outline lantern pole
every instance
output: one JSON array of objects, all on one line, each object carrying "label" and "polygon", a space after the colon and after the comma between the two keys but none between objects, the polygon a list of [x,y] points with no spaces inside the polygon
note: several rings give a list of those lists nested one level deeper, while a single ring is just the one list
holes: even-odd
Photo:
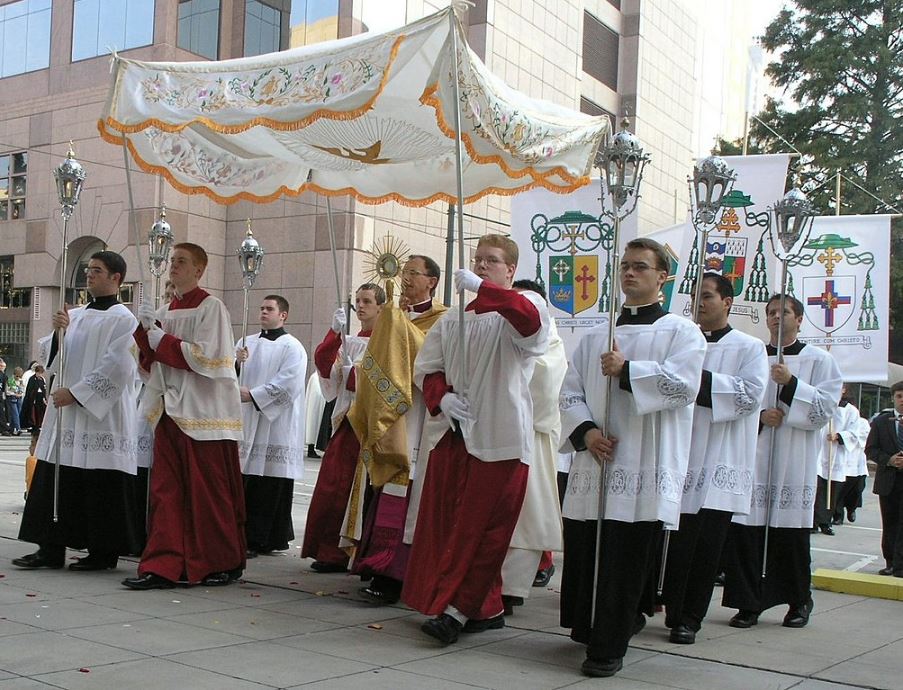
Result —
[{"label": "lantern pole", "polygon": [[[769,210],[769,223],[768,232],[773,252],[781,262],[780,298],[776,348],[778,364],[783,364],[784,359],[783,328],[789,262],[795,258],[795,251],[804,244],[808,238],[815,212],[813,207],[799,187],[794,187],[780,200],[775,202]],[[770,524],[776,492],[772,492],[772,484],[777,428],[772,427],[771,431],[765,489],[766,510],[761,577],[765,579],[767,568]],[[779,407],[782,386],[778,384],[776,388],[774,407]]]},{"label": "lantern pole", "polygon": [[[693,322],[698,323],[699,311],[701,300],[703,278],[705,271],[705,258],[709,234],[714,229],[722,207],[724,197],[729,194],[736,179],[736,174],[721,157],[717,156],[713,153],[694,166],[692,176],[686,179],[690,188],[690,198],[693,205],[691,220],[696,233],[697,259],[693,305]],[[671,530],[666,528],[662,545],[661,561],[657,584],[657,596],[662,595],[669,551]]]},{"label": "lantern pole", "polygon": [[[78,202],[86,176],[86,172],[80,163],[75,159],[72,142],[70,141],[67,157],[54,171],[58,195],[61,207],[60,211],[63,221],[60,266],[60,282],[59,311],[64,312],[66,308],[66,288],[68,268],[68,227],[70,219]],[[53,523],[59,522],[59,494],[63,408],[56,407],[56,424],[54,444],[55,457],[53,499]],[[57,342],[57,366],[56,387],[60,388],[65,386],[65,365],[64,328],[58,328],[56,332]]]},{"label": "lantern pole", "polygon": [[[616,321],[618,315],[620,289],[617,278],[620,267],[620,223],[636,209],[644,166],[649,160],[638,138],[629,131],[629,120],[625,117],[621,124],[621,130],[597,153],[596,164],[602,171],[600,182],[602,186],[602,214],[612,220],[611,248],[607,269],[610,285],[607,346],[610,353],[614,349]],[[605,517],[607,498],[607,475],[605,461],[600,461],[600,475],[596,533],[594,575],[591,620],[596,625],[599,572],[600,568],[602,524]],[[603,434],[610,437],[612,378],[608,376],[605,400],[605,416]],[[606,209],[606,197],[608,195],[611,209]]]}]

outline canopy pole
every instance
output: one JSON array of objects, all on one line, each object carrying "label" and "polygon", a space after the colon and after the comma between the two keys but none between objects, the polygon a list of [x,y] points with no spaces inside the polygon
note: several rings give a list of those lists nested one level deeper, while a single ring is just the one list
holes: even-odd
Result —
[{"label": "canopy pole", "polygon": [[[455,133],[457,200],[457,211],[455,220],[457,225],[459,244],[458,249],[458,260],[459,268],[465,268],[465,256],[463,214],[464,199],[463,182],[463,150],[461,132],[460,96],[458,51],[459,45],[457,30],[456,14],[454,9],[449,15],[451,37],[452,63],[453,76],[452,85],[454,104],[453,110]],[[458,339],[459,360],[461,372],[462,394],[466,394],[469,384],[469,373],[467,369],[467,342],[465,336],[465,299],[463,289],[459,292]]]},{"label": "canopy pole", "polygon": [[[122,138],[122,146],[129,204],[129,221],[134,237],[139,276],[139,282],[142,286],[142,304],[146,298],[144,294],[145,290],[149,291],[150,285],[145,283],[146,278],[141,253],[142,240],[139,235],[138,225],[134,215],[135,206],[129,158],[125,134]],[[145,529],[149,532],[150,495],[152,464],[148,466],[148,472],[145,499]],[[159,307],[160,295],[160,277],[156,275],[155,280],[153,301],[155,310]],[[140,396],[143,396],[146,385],[142,384]]]},{"label": "canopy pole", "polygon": [[[143,243],[139,235],[139,231],[135,214],[135,208],[130,165],[125,135],[123,135],[122,142],[122,146],[129,204],[129,219],[135,242],[139,277],[139,281],[143,287],[151,287],[145,284],[146,278],[141,253],[141,248]],[[142,303],[144,298],[142,292]]]},{"label": "canopy pole", "polygon": [[331,252],[334,269],[334,273],[337,303],[338,308],[343,307],[343,302],[337,257],[337,252],[332,210],[330,197],[326,195],[327,221]]}]

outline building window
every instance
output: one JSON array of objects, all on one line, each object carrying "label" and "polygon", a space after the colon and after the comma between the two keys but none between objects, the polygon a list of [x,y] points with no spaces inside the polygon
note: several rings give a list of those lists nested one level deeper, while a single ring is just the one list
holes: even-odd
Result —
[{"label": "building window", "polygon": [[0,309],[31,307],[31,288],[14,288],[14,256],[2,256],[0,259]]},{"label": "building window", "polygon": [[177,43],[178,47],[212,60],[217,60],[219,56],[220,0],[180,0],[178,18],[178,36]]},{"label": "building window", "polygon": [[111,49],[119,51],[153,44],[153,32],[155,4],[154,0],[74,0],[74,11],[72,51],[72,60],[76,61],[111,53]]},{"label": "building window", "polygon": [[26,368],[30,359],[30,322],[9,322],[0,324],[0,354],[7,365],[6,375],[11,376],[15,367],[20,366]]},{"label": "building window", "polygon": [[27,152],[18,152],[0,155],[0,221],[25,219],[26,176],[27,168]]},{"label": "building window", "polygon": [[584,11],[583,43],[583,72],[596,79],[613,90],[617,90],[619,35],[604,24],[591,13]]},{"label": "building window", "polygon": [[256,0],[246,0],[244,39],[244,56],[254,56],[274,52],[281,49],[281,30],[282,20],[280,10],[276,9]]},{"label": "building window", "polygon": [[46,68],[49,64],[51,16],[51,0],[22,0],[0,6],[0,78]]}]

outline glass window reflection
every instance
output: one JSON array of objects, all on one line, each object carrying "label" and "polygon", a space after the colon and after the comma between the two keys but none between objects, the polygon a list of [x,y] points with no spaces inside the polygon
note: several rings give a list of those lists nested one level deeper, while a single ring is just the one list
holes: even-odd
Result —
[{"label": "glass window reflection", "polygon": [[149,45],[153,42],[154,0],[75,0],[74,5],[72,60],[75,61],[107,54],[113,49],[119,51]]},{"label": "glass window reflection", "polygon": [[338,0],[292,0],[290,19],[291,32],[289,41],[290,47],[295,47],[338,38]]},{"label": "glass window reflection", "polygon": [[21,0],[0,7],[0,78],[46,68],[49,66],[51,9],[51,0]]},{"label": "glass window reflection", "polygon": [[281,27],[282,23],[281,12],[277,9],[256,0],[246,0],[244,43],[244,56],[252,56],[275,52],[281,49]]},{"label": "glass window reflection", "polygon": [[219,55],[220,6],[220,0],[181,0],[179,4],[178,23],[178,47],[212,60],[218,59]]}]

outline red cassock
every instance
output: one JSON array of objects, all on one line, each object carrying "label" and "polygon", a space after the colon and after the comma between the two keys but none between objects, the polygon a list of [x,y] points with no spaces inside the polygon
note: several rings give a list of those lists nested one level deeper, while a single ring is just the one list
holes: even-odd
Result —
[{"label": "red cassock", "polygon": [[[164,413],[156,426],[154,438],[154,463],[150,475],[150,495],[148,537],[138,570],[139,575],[153,573],[173,581],[199,582],[209,574],[245,568],[245,506],[237,443],[232,440],[198,441],[188,436]],[[139,326],[134,335],[139,348],[142,367],[149,371],[151,361],[156,361],[162,365],[191,370],[181,352],[180,339],[166,333],[155,351],[150,347],[145,329]],[[209,293],[198,288],[170,302],[169,309],[196,308]]]},{"label": "red cassock", "polygon": [[440,615],[451,604],[468,618],[483,620],[503,612],[501,570],[523,501],[529,468],[517,459],[502,461],[484,462],[468,454],[461,435],[448,431],[430,454],[417,523],[402,595],[404,603],[426,615]]},{"label": "red cassock", "polygon": [[[347,565],[349,555],[339,547],[342,524],[350,495],[360,450],[359,441],[347,419],[343,419],[331,438],[325,452],[307,516],[301,557],[339,565]],[[320,376],[328,380],[342,343],[341,336],[330,330],[324,340],[315,350],[314,361]],[[347,389],[353,391],[355,384],[353,368],[346,384]],[[371,331],[362,331],[357,335],[368,338]]]}]

